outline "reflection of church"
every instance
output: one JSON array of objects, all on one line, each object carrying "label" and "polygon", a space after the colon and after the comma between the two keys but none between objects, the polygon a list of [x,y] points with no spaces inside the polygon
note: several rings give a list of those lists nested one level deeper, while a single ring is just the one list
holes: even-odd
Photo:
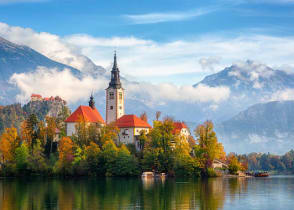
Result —
[{"label": "reflection of church", "polygon": [[[137,145],[136,140],[142,130],[145,130],[147,134],[151,127],[148,123],[142,120],[135,115],[125,115],[125,111],[124,100],[125,99],[124,92],[120,79],[120,73],[119,69],[117,65],[117,59],[115,53],[113,67],[111,73],[111,80],[107,89],[106,90],[106,124],[115,123],[120,130],[119,135],[119,140],[124,143],[133,143]],[[93,96],[92,95],[89,102],[89,106],[80,106],[65,120],[67,129],[67,135],[70,136],[74,135],[76,132],[76,123],[83,121],[89,124],[98,124],[104,126],[105,122],[99,112],[96,108]]]}]

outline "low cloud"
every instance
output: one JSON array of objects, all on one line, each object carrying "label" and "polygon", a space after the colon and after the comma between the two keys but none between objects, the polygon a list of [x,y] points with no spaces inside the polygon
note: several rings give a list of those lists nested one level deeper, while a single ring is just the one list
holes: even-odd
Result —
[{"label": "low cloud", "polygon": [[[38,93],[44,96],[58,95],[60,96],[70,103],[74,103],[80,100],[86,100],[91,92],[92,91],[97,92],[104,91],[108,84],[109,80],[103,77],[96,78],[89,76],[85,76],[82,78],[78,78],[71,73],[70,70],[66,69],[59,71],[56,69],[48,69],[40,66],[36,71],[27,73],[15,74],[11,77],[10,82],[15,85],[20,89],[21,93],[17,96],[17,100],[23,103],[27,101],[32,93]],[[195,89],[191,86],[178,86],[171,84],[159,84],[155,85],[150,83],[135,83],[125,82],[124,86],[126,90],[126,97],[136,99],[144,102],[150,106],[167,103],[169,101],[178,101],[188,103],[194,103],[198,102],[203,103],[212,103],[216,104],[228,99],[230,92],[229,88],[225,87],[210,87],[203,85],[198,85]]]},{"label": "low cloud", "polygon": [[169,101],[179,101],[187,103],[198,103],[196,102],[205,103],[219,103],[229,98],[230,94],[230,89],[227,87],[211,87],[204,85],[199,85],[195,88],[191,86],[177,86],[173,84],[164,83],[155,85],[148,83],[139,83],[135,84],[128,84],[126,88],[127,92],[130,96],[128,97],[133,97],[147,102],[151,106],[155,104],[164,104]]},{"label": "low cloud", "polygon": [[201,8],[203,9],[198,9],[189,11],[181,12],[177,12],[157,13],[149,13],[145,14],[129,15],[124,15],[123,17],[125,18],[133,24],[151,24],[164,22],[179,21],[187,20],[213,12],[214,10],[209,9],[205,9]]},{"label": "low cloud", "polygon": [[272,96],[271,101],[279,101],[290,100],[294,100],[294,89],[288,88],[289,89],[282,90],[275,92]]},{"label": "low cloud", "polygon": [[54,96],[58,95],[70,103],[76,102],[79,100],[86,100],[89,96],[92,91],[96,92],[105,89],[107,83],[106,79],[102,78],[94,78],[89,76],[85,76],[82,78],[78,78],[71,73],[70,70],[66,69],[59,71],[56,69],[50,69],[42,67],[39,67],[36,71],[27,73],[15,74],[11,77],[9,82],[17,86],[21,92],[16,97],[17,101],[24,103],[28,101],[32,93],[36,93],[40,94],[45,97]]}]

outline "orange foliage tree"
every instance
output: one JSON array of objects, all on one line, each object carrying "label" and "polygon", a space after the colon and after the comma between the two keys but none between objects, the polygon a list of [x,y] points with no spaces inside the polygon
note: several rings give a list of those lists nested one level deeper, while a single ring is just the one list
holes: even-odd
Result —
[{"label": "orange foliage tree", "polygon": [[15,128],[6,128],[4,133],[1,135],[0,140],[0,150],[2,154],[3,160],[4,161],[11,161],[14,159],[15,153],[16,148],[18,147],[20,143],[17,133],[17,129]]},{"label": "orange foliage tree", "polygon": [[59,145],[59,159],[62,164],[72,163],[74,156],[74,144],[72,140],[68,137],[64,137],[60,140]]}]

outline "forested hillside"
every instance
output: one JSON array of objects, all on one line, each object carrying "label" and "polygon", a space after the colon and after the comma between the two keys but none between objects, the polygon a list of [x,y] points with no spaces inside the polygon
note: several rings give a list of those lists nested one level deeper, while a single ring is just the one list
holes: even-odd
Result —
[{"label": "forested hillside", "polygon": [[0,134],[3,132],[5,128],[9,128],[14,127],[18,129],[19,131],[22,122],[32,114],[35,114],[39,120],[44,120],[46,116],[55,117],[55,118],[64,116],[68,116],[69,112],[70,112],[64,101],[60,100],[56,100],[52,101],[32,101],[26,104],[22,107],[21,104],[15,104],[11,105],[3,106],[0,107]]}]

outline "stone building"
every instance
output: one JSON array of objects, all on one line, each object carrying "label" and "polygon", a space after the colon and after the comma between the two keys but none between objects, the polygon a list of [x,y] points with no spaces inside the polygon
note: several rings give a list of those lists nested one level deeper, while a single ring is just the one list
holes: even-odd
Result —
[{"label": "stone building", "polygon": [[139,150],[139,145],[138,138],[143,130],[146,133],[144,134],[148,134],[151,128],[151,126],[146,122],[142,120],[135,115],[124,115],[116,121],[116,125],[119,129],[119,141],[126,144],[135,144],[137,150]]},{"label": "stone building", "polygon": [[65,119],[67,136],[71,136],[76,133],[76,125],[80,122],[84,122],[88,124],[94,124],[103,126],[105,124],[104,120],[97,109],[96,109],[94,100],[93,96],[90,97],[89,106],[79,106],[66,120]]},{"label": "stone building", "polygon": [[184,122],[174,122],[174,128],[173,133],[174,135],[178,135],[182,136],[187,140],[188,138],[191,134],[187,126]]},{"label": "stone building", "polygon": [[114,62],[113,67],[111,73],[111,80],[107,89],[106,90],[106,123],[108,124],[112,122],[114,122],[125,114],[124,109],[124,90],[122,87],[120,79],[120,74],[119,69],[117,65],[116,52],[114,55]]}]

